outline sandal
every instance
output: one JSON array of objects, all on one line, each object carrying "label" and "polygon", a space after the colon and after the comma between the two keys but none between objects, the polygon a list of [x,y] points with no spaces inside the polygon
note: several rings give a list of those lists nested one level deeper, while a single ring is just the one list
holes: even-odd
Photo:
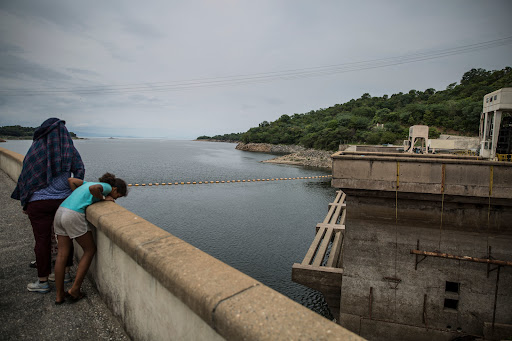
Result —
[{"label": "sandal", "polygon": [[81,291],[77,297],[76,297],[70,294],[69,291],[66,291],[65,296],[65,298],[70,300],[70,303],[75,303],[82,299],[86,297],[86,294],[82,292]]},{"label": "sandal", "polygon": [[65,299],[61,300],[63,301],[55,301],[55,305],[60,305],[64,303],[65,303]]}]

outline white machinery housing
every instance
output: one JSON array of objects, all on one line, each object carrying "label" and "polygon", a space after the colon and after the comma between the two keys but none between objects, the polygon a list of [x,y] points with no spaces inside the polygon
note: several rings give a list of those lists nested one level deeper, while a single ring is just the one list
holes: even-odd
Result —
[{"label": "white machinery housing", "polygon": [[415,145],[418,140],[422,141],[421,142],[421,146],[419,152],[423,154],[428,154],[428,146],[427,148],[428,139],[429,127],[425,125],[414,125],[409,128],[409,139],[404,141],[404,152],[412,153],[415,152]]},{"label": "white machinery housing", "polygon": [[512,153],[511,138],[512,134],[511,123],[511,117],[506,114],[512,112],[512,88],[502,88],[502,89],[492,92],[484,96],[483,103],[483,111],[481,115],[479,136],[480,138],[480,156],[489,159],[494,159],[498,156],[495,154],[508,154]]}]

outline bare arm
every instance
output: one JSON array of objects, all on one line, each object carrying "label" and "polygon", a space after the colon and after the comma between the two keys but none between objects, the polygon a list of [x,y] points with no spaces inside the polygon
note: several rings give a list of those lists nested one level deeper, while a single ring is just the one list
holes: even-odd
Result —
[{"label": "bare arm", "polygon": [[89,187],[89,190],[91,194],[92,195],[96,198],[100,200],[114,201],[114,199],[110,196],[104,197],[102,191],[103,191],[103,187],[99,184],[97,184]]},{"label": "bare arm", "polygon": [[72,191],[79,187],[83,184],[83,180],[75,178],[68,178],[68,183]]}]

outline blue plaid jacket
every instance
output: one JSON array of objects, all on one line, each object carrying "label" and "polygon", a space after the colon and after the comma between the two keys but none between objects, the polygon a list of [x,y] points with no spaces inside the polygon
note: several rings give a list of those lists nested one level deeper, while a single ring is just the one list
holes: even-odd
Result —
[{"label": "blue plaid jacket", "polygon": [[52,178],[63,172],[72,172],[74,177],[84,179],[85,169],[80,155],[74,146],[72,139],[65,125],[65,121],[55,118],[50,118],[44,122],[34,133],[33,142],[24,159],[23,163],[23,167],[15,189],[10,198],[16,199],[21,201],[21,205],[25,207],[32,194],[36,191],[48,186]]}]

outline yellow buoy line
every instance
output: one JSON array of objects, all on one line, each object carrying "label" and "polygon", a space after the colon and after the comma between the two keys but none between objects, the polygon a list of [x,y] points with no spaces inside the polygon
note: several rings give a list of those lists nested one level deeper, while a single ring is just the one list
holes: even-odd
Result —
[{"label": "yellow buoy line", "polygon": [[179,185],[202,184],[208,184],[231,183],[236,183],[259,182],[276,181],[291,180],[314,179],[325,178],[329,178],[333,175],[326,175],[324,176],[297,177],[289,178],[277,178],[257,179],[235,180],[227,180],[207,181],[171,182],[165,182],[157,183],[159,182],[151,183],[142,183],[128,184],[129,187],[154,186],[166,186]]}]

